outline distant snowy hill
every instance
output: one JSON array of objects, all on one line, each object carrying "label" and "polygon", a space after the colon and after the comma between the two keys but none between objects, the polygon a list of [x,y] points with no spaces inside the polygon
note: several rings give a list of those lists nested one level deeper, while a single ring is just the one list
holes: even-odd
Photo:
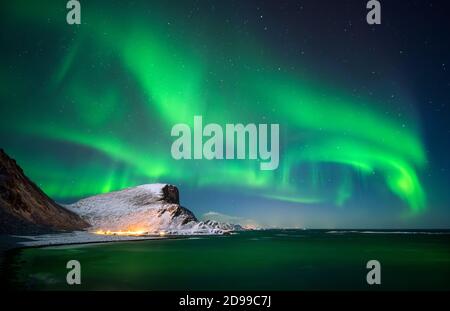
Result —
[{"label": "distant snowy hill", "polygon": [[93,232],[97,230],[114,232],[123,231],[143,232],[151,234],[158,234],[162,232],[166,234],[222,234],[229,231],[242,230],[240,226],[219,223],[214,221],[209,221],[199,222],[191,211],[179,205],[179,193],[177,187],[167,184],[147,184],[139,186],[109,193],[88,197],[65,207],[79,215],[91,224]]}]

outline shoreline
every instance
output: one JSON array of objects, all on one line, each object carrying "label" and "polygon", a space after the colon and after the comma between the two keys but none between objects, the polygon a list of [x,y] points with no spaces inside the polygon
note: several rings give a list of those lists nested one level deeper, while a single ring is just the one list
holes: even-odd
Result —
[{"label": "shoreline", "polygon": [[[152,235],[133,236],[107,235],[96,234],[88,231],[71,231],[73,232],[45,233],[46,234],[29,235],[5,234],[0,235],[0,256],[5,253],[11,250],[18,250],[28,248],[40,248],[58,246],[97,244],[105,243],[126,242],[132,242],[154,240],[168,240],[186,238],[199,237],[222,236],[227,234],[168,234],[163,236],[158,234]],[[369,230],[365,229],[336,229],[332,230],[328,229],[310,229],[307,231],[326,231],[324,232],[331,235],[338,234],[380,234],[393,235],[406,234],[420,235],[424,234],[429,235],[450,235],[450,229],[404,229],[403,231],[392,229],[382,230],[384,229],[375,229]],[[298,229],[284,228],[279,230],[300,230]],[[265,229],[268,231],[278,229]]]},{"label": "shoreline", "polygon": [[105,243],[130,242],[137,242],[153,240],[171,240],[203,236],[217,236],[209,234],[195,235],[168,235],[162,236],[158,235],[138,236],[119,236],[99,235],[92,233],[80,231],[74,231],[76,232],[40,235],[32,236],[10,235],[5,235],[1,236],[1,241],[0,254],[4,254],[12,250],[19,250],[29,248],[39,248],[76,245],[100,244]]},{"label": "shoreline", "polygon": [[26,245],[20,244],[13,248],[9,248],[8,250],[18,250],[32,248],[36,248],[57,247],[64,246],[79,245],[102,244],[116,243],[125,242],[140,242],[152,240],[157,240],[176,239],[181,238],[180,236],[174,237],[160,237],[154,236],[156,237],[147,237],[139,239],[132,239],[114,240],[92,241],[84,241],[69,243],[42,244],[32,245]]}]

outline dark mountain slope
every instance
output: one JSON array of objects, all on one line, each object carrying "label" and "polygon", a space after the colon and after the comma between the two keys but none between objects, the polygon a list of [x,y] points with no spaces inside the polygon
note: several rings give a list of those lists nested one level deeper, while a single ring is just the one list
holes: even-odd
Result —
[{"label": "dark mountain slope", "polygon": [[0,233],[13,234],[25,234],[46,232],[53,231],[67,231],[83,229],[90,225],[73,212],[67,210],[56,203],[51,199],[38,187],[33,182],[27,178],[20,167],[0,148]]}]

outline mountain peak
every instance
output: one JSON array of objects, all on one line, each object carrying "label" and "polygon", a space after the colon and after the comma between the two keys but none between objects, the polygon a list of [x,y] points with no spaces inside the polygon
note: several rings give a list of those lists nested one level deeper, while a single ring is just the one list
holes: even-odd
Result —
[{"label": "mountain peak", "polygon": [[83,199],[73,204],[66,206],[72,211],[76,213],[88,221],[92,226],[92,230],[109,231],[141,231],[151,233],[158,233],[161,231],[180,230],[197,221],[193,213],[179,204],[179,192],[176,186],[168,184],[145,184],[142,185],[108,193],[97,195]]}]

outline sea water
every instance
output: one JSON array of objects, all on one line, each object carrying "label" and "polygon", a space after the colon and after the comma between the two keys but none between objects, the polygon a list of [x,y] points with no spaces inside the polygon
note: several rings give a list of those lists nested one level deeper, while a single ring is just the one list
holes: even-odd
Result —
[{"label": "sea water", "polygon": [[[23,289],[94,290],[247,290],[405,290],[450,289],[450,231],[412,231],[276,230],[242,232],[226,236],[201,236],[159,240],[51,247],[23,249],[9,254],[4,263],[3,281],[8,283],[10,288]],[[68,285],[66,281],[66,263],[70,260],[78,260],[81,265],[81,285]],[[381,265],[381,285],[368,285],[366,279],[367,271],[366,262],[377,259]]]}]

